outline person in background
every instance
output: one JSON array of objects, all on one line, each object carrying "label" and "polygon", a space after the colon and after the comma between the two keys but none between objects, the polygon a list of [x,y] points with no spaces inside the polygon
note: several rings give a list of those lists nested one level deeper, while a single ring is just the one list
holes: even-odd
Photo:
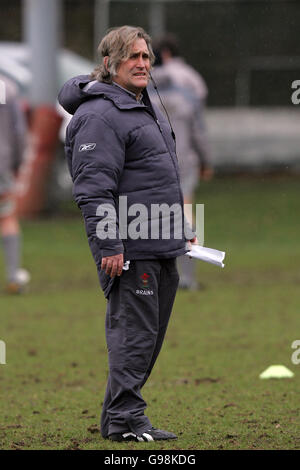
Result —
[{"label": "person in background", "polygon": [[25,145],[26,131],[25,117],[21,107],[17,86],[8,78],[0,75],[1,90],[4,91],[0,106],[0,217],[0,229],[6,274],[7,283],[5,289],[6,293],[11,294],[17,294],[22,293],[30,278],[28,271],[20,267],[21,259],[21,234],[20,227],[16,211],[16,203],[15,180],[19,168],[23,159]]},{"label": "person in background", "polygon": [[[156,57],[155,65],[152,75],[157,86],[162,102],[160,100],[153,87],[149,88],[151,99],[163,112],[165,107],[170,119],[176,138],[176,151],[179,165],[181,185],[185,204],[192,204],[199,179],[208,180],[212,178],[213,172],[210,162],[208,139],[204,118],[205,105],[208,92],[207,87],[201,75],[189,65],[180,57],[177,39],[173,34],[167,34],[153,41],[154,52]],[[196,271],[196,261],[182,255],[178,260],[180,275],[179,288],[195,290],[202,286],[197,282]],[[189,220],[189,214],[185,215]]]}]

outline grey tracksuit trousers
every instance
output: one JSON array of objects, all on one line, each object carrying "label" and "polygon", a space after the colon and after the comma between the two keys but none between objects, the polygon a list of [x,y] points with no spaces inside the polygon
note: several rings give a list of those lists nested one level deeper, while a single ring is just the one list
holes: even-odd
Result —
[{"label": "grey tracksuit trousers", "polygon": [[149,420],[144,414],[146,404],[141,395],[141,389],[148,378],[154,365],[162,345],[175,297],[179,279],[176,264],[176,258],[154,260],[139,260],[131,261],[129,270],[122,273],[121,277],[117,278],[109,295],[106,318],[106,337],[108,349],[109,367],[109,374],[106,392],[103,404],[101,419],[101,432],[103,437],[107,437],[109,434],[130,431],[140,434],[152,427]]}]

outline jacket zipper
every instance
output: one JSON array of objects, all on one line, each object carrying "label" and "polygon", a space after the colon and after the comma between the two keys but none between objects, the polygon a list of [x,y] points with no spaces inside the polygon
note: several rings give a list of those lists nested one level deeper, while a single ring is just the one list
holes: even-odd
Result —
[{"label": "jacket zipper", "polygon": [[152,113],[150,109],[146,109],[146,113],[147,111],[152,117],[155,121],[159,129],[166,146],[171,159],[174,166],[175,171],[177,178],[178,185],[180,198],[182,203],[183,206],[184,204],[184,202],[180,184],[179,174],[176,168],[172,154],[172,153],[166,140],[164,135],[159,121],[154,113]]},{"label": "jacket zipper", "polygon": [[159,121],[160,120],[156,119],[156,122],[161,133],[163,135],[161,126],[160,125]]}]

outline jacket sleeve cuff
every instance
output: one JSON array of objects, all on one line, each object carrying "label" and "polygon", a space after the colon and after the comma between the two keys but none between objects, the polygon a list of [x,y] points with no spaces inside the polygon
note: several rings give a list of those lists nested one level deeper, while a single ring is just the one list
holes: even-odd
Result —
[{"label": "jacket sleeve cuff", "polygon": [[124,247],[122,243],[118,244],[116,244],[110,248],[111,247],[108,247],[101,249],[101,258],[115,255],[124,253]]}]

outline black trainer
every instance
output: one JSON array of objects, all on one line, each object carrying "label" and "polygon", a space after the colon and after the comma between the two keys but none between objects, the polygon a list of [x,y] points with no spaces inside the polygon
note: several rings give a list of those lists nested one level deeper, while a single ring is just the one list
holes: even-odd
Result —
[{"label": "black trainer", "polygon": [[170,432],[158,429],[152,427],[152,428],[139,435],[132,432],[116,433],[109,435],[109,439],[112,441],[123,442],[127,441],[146,442],[164,440],[178,439],[176,435]]}]

